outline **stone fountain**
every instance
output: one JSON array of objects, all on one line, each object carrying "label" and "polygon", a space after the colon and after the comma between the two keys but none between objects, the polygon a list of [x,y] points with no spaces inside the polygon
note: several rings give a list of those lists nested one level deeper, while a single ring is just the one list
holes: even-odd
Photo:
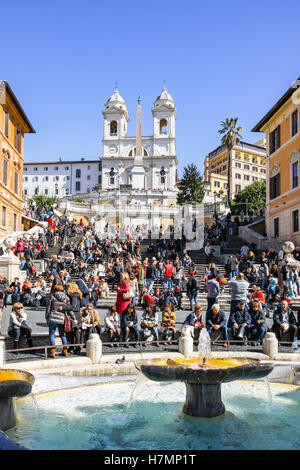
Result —
[{"label": "stone fountain", "polygon": [[4,431],[16,425],[16,417],[14,397],[22,397],[30,393],[34,382],[34,376],[28,372],[20,370],[10,369],[0,369],[0,430]]},{"label": "stone fountain", "polygon": [[186,400],[183,408],[183,412],[188,415],[198,417],[215,417],[225,413],[225,407],[221,398],[221,384],[227,382],[238,380],[253,380],[262,378],[268,375],[273,369],[273,365],[268,363],[263,363],[257,360],[247,358],[211,359],[210,346],[210,338],[205,328],[200,332],[199,343],[199,357],[188,359],[154,359],[147,361],[137,361],[136,366],[147,378],[156,381],[164,381],[166,382],[177,381],[185,382],[186,388]]}]

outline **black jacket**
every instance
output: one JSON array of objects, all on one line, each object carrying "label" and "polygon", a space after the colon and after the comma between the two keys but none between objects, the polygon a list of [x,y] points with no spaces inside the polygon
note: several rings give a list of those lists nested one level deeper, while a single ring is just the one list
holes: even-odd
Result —
[{"label": "black jacket", "polygon": [[[273,326],[275,327],[279,327],[282,322],[283,324],[283,313],[280,305],[275,311],[273,315]],[[288,313],[288,322],[289,324],[296,325],[297,323],[295,316],[293,312],[289,306],[287,311]]]}]

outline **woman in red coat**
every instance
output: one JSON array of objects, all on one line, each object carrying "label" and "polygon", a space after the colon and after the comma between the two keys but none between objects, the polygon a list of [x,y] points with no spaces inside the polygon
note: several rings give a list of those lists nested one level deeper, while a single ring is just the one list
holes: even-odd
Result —
[{"label": "woman in red coat", "polygon": [[129,276],[127,272],[123,272],[122,274],[121,272],[121,282],[118,284],[117,295],[116,307],[117,313],[121,315],[123,312],[132,301],[132,299],[130,298],[124,299],[124,293],[129,293],[130,291],[130,281]]}]

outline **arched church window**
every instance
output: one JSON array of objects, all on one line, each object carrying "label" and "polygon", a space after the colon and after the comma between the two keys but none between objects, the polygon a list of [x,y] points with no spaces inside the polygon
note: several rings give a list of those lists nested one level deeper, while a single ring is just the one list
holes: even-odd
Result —
[{"label": "arched church window", "polygon": [[166,119],[161,119],[160,122],[160,134],[167,134],[168,124]]},{"label": "arched church window", "polygon": [[117,133],[117,121],[111,121],[110,126],[110,135],[116,135]]},{"label": "arched church window", "polygon": [[148,156],[148,153],[146,149],[144,148],[143,150],[144,156]]}]

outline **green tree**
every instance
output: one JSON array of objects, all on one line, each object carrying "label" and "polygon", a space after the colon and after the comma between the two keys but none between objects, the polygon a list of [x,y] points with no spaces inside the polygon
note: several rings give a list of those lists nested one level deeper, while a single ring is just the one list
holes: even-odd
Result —
[{"label": "green tree", "polygon": [[35,195],[37,196],[33,196],[32,200],[34,200],[38,206],[40,204],[44,206],[46,205],[48,206],[52,206],[53,204],[58,202],[58,198],[56,197],[47,197],[44,195]]},{"label": "green tree", "polygon": [[[243,207],[246,208],[246,202],[249,210],[259,210],[265,206],[266,202],[266,181],[259,181],[257,180],[243,190],[236,194],[233,202],[235,203],[240,211]],[[241,206],[244,202],[245,206]]]},{"label": "green tree", "polygon": [[195,164],[191,164],[184,168],[183,178],[176,184],[179,190],[177,197],[177,203],[181,205],[186,204],[199,204],[203,201],[205,194],[204,184],[200,173],[197,168]]},{"label": "green tree", "polygon": [[222,144],[226,146],[228,155],[227,170],[228,177],[228,181],[227,196],[228,206],[231,212],[231,171],[232,153],[233,147],[239,143],[242,138],[241,132],[243,127],[237,125],[238,118],[226,118],[226,121],[221,121],[221,129],[219,129],[218,133],[223,134],[222,140]]}]

